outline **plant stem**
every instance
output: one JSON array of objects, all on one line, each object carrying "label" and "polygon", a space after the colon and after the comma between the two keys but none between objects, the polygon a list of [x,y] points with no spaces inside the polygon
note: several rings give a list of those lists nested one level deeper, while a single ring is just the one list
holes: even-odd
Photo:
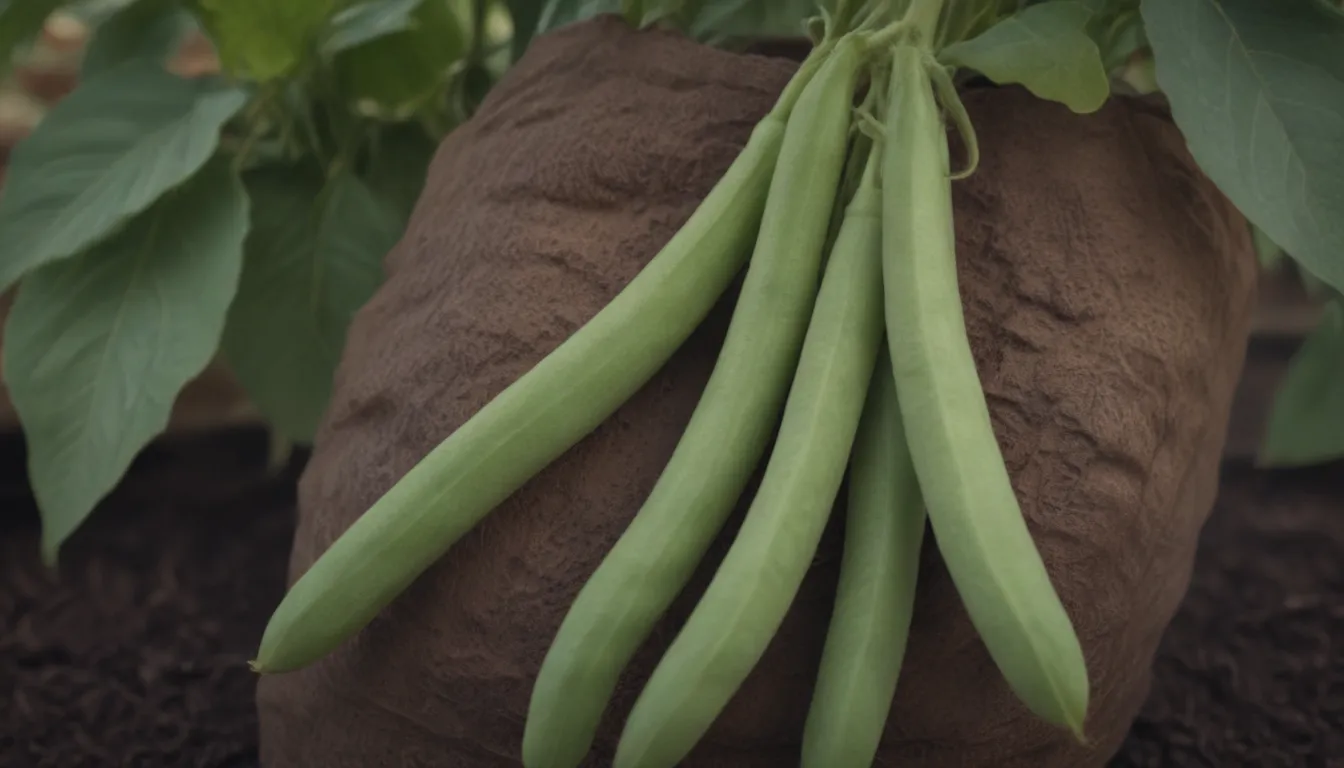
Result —
[{"label": "plant stem", "polygon": [[833,23],[836,29],[848,29],[852,22],[854,16],[857,9],[853,5],[850,0],[837,0],[835,11],[832,17]]},{"label": "plant stem", "polygon": [[476,0],[473,4],[472,29],[472,39],[467,60],[468,66],[473,66],[481,64],[484,58],[483,52],[485,51],[486,19],[491,6],[488,0]]},{"label": "plant stem", "polygon": [[937,30],[945,0],[912,0],[903,19],[914,31],[917,42],[923,47],[928,47],[935,41]]}]

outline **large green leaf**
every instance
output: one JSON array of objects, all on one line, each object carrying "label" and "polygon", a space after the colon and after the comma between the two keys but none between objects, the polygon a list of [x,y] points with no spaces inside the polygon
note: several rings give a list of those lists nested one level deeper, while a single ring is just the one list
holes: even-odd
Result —
[{"label": "large green leaf", "polygon": [[1250,228],[1257,257],[1262,269],[1269,270],[1277,269],[1286,255],[1281,248],[1270,239],[1263,231],[1252,225]]},{"label": "large green leaf", "polygon": [[716,0],[708,2],[702,1],[689,27],[689,34],[696,39],[713,45],[731,39],[797,38],[806,36],[805,20],[818,14],[818,0]]},{"label": "large green leaf", "polygon": [[399,219],[398,227],[404,227],[422,192],[430,163],[438,146],[418,124],[404,124],[382,127],[376,144],[371,152],[364,178],[376,197],[386,203]]},{"label": "large green leaf", "polygon": [[[1019,0],[968,0],[964,2],[952,2],[947,5],[940,23],[940,37],[938,45],[940,47],[976,37],[1006,17],[1019,10]],[[1107,0],[1084,0],[1091,3],[1104,2]]]},{"label": "large green leaf", "polygon": [[1278,392],[1267,426],[1265,438],[1260,450],[1259,463],[1266,466],[1303,466],[1344,458],[1344,300],[1337,299],[1328,304],[1320,325],[1301,346]]},{"label": "large green leaf", "polygon": [[700,0],[620,0],[620,13],[629,24],[642,29],[658,24],[665,24],[681,28],[687,28],[700,10]]},{"label": "large green leaf", "polygon": [[589,19],[602,14],[618,14],[622,11],[621,0],[549,0],[540,13],[534,34],[540,35],[569,24]]},{"label": "large green leaf", "polygon": [[[550,0],[543,9],[536,29],[539,34],[602,14],[620,14],[632,25],[642,27],[665,20],[685,29],[690,36],[706,44],[718,45],[730,40],[805,37],[805,20],[818,14],[818,0]],[[828,8],[834,5],[834,0],[823,0]]]},{"label": "large green leaf", "polygon": [[272,168],[255,171],[246,180],[254,212],[242,280],[224,335],[224,354],[246,391],[280,433],[297,442],[309,442],[325,410],[351,318],[382,282],[382,260],[401,235],[404,221],[356,177],[344,173],[325,183],[322,174],[294,168]]},{"label": "large green leaf", "polygon": [[547,4],[547,0],[508,0],[507,4],[513,28],[513,34],[511,42],[511,54],[514,61],[522,57],[537,30],[538,23],[542,16],[543,8]]},{"label": "large green leaf", "polygon": [[1087,31],[1095,13],[1086,3],[1075,0],[1051,0],[1028,8],[999,22],[974,38],[942,48],[939,58],[946,63],[975,70],[999,84],[1015,83],[1023,86],[1040,98],[1061,102],[1077,113],[1093,112],[1102,106],[1110,94],[1109,78],[1099,48]]},{"label": "large green leaf", "polygon": [[222,125],[244,105],[248,94],[212,78],[187,80],[174,76],[153,62],[133,60],[87,81],[48,113],[36,131],[14,149],[10,161],[0,207],[0,292],[33,268],[78,254],[98,242],[199,170],[216,150]]},{"label": "large green leaf", "polygon": [[8,71],[16,51],[33,40],[41,31],[47,19],[63,4],[61,0],[0,0],[0,75]]},{"label": "large green leaf", "polygon": [[248,201],[226,162],[218,160],[138,216],[114,236],[77,257],[43,267],[22,282],[5,328],[3,349],[5,378],[27,440],[31,481],[43,519],[43,554],[52,563],[60,545],[118,482],[141,449],[166,428],[174,402],[183,385],[201,372],[215,354],[241,271],[243,242],[248,220]]},{"label": "large green leaf", "polygon": [[1344,20],[1344,0],[1313,0],[1318,7]]},{"label": "large green leaf", "polygon": [[471,43],[471,9],[468,0],[424,0],[411,12],[412,26],[402,31],[382,36],[342,52],[334,60],[344,96],[362,113],[393,120],[404,119],[443,97],[448,81],[465,63]]},{"label": "large green leaf", "polygon": [[173,0],[138,0],[122,7],[96,28],[95,33],[86,50],[81,65],[81,77],[89,79],[132,60],[146,60],[162,67],[175,52],[184,36],[193,26],[191,17]]},{"label": "large green leaf", "polygon": [[1157,81],[1169,100],[1172,113],[1198,165],[1243,213],[1304,267],[1335,288],[1344,290],[1344,21],[1309,0],[1143,0],[1142,11],[1155,59]]},{"label": "large green leaf", "polygon": [[345,4],[340,0],[195,0],[203,22],[218,49],[221,62],[229,72],[260,82],[267,82],[291,73],[298,68],[334,13]]},{"label": "large green leaf", "polygon": [[332,18],[326,38],[322,44],[322,52],[327,55],[332,55],[387,35],[410,30],[415,26],[414,12],[425,0],[368,0],[340,11]]},{"label": "large green leaf", "polygon": [[1101,53],[1107,71],[1112,72],[1123,65],[1128,57],[1140,48],[1147,46],[1140,10],[1140,0],[1075,0],[1085,5],[1092,11],[1092,17],[1087,26],[1088,33],[1096,43]]}]

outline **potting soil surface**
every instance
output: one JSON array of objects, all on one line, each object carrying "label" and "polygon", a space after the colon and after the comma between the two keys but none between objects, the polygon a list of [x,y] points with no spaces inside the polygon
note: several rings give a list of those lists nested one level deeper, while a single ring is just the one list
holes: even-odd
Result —
[{"label": "potting soil surface", "polygon": [[[239,768],[256,765],[254,681],[245,664],[283,587],[292,527],[294,468],[268,475],[263,463],[265,436],[245,433],[157,446],[135,466],[129,479],[63,550],[57,578],[41,567],[36,509],[24,482],[21,443],[9,436],[0,445],[0,697],[0,768],[111,766],[194,768]],[[1283,473],[1257,472],[1243,465],[1225,465],[1221,498],[1204,534],[1189,594],[1164,640],[1149,701],[1112,766],[1116,768],[1208,766],[1300,768],[1344,766],[1344,654],[1334,639],[1344,637],[1344,465]]]}]

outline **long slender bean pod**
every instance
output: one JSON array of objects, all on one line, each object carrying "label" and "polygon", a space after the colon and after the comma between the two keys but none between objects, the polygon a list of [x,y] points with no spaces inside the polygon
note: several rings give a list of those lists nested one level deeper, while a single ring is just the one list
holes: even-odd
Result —
[{"label": "long slender bean pod", "polygon": [[269,620],[253,668],[261,672],[280,672],[301,668],[324,656],[364,626],[491,510],[594,429],[652,377],[701,322],[750,257],[790,113],[829,52],[831,43],[817,48],[786,87],[771,112],[757,124],[742,152],[684,225],[632,281],[583,327],[487,404],[420,461],[350,527],[296,582]]},{"label": "long slender bean pod", "polygon": [[[526,768],[573,768],[584,758],[623,669],[685,584],[735,506],[769,444],[795,371],[814,302],[825,229],[814,224],[816,206],[827,205],[825,189],[835,195],[840,171],[824,143],[818,163],[817,135],[839,121],[819,109],[837,83],[837,66],[828,62],[803,92],[787,125],[754,252],[712,375],[673,454],[640,511],[577,596],[545,657],[532,693],[522,748]],[[836,50],[844,67],[854,54]]]},{"label": "long slender bean pod", "polygon": [[[811,317],[779,430],[762,482],[733,544],[704,595],[649,680],[628,717],[615,757],[615,768],[665,768],[676,765],[693,748],[758,661],[784,617],[809,566],[841,483],[881,338],[880,215],[878,195],[862,194],[852,204],[827,266]],[[855,73],[863,60],[859,50],[841,45],[814,84],[817,98],[792,116],[807,128],[808,150],[789,159],[826,170],[829,184],[780,190],[799,201],[793,233],[808,232],[809,245],[820,252],[833,194],[843,162]],[[791,268],[811,287],[820,253],[812,253]]]},{"label": "long slender bean pod", "polygon": [[905,652],[912,617],[920,554],[927,519],[908,447],[888,355],[884,348],[874,370],[851,459],[844,548],[835,604],[803,737],[802,768],[868,768],[872,766],[887,722]]},{"label": "long slender bean pod", "polygon": [[944,127],[922,52],[909,44],[894,48],[883,165],[884,281],[888,341],[899,400],[913,461],[936,542],[970,618],[1009,685],[1029,709],[1046,720],[1071,729],[1080,739],[1089,696],[1087,671],[1080,643],[1026,526],[996,439],[968,340],[957,281],[949,153]]}]

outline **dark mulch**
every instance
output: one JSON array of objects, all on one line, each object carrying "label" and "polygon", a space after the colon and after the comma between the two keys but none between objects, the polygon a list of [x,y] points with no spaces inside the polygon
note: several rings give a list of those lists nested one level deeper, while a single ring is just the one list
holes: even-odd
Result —
[{"label": "dark mulch", "polygon": [[1300,768],[1344,766],[1344,463],[1313,470],[1272,474],[1225,466],[1223,491],[1217,508],[1205,531],[1190,591],[1163,644],[1150,699],[1115,766]]},{"label": "dark mulch", "polygon": [[[0,697],[0,758],[3,768],[109,766],[193,768],[239,768],[256,765],[253,681],[244,665],[281,590],[291,530],[293,468],[279,478],[268,478],[261,463],[264,436],[248,433],[158,448],[135,468],[131,479],[65,549],[59,581],[50,579],[38,564],[36,515],[22,482],[22,454],[12,437],[0,447]],[[1344,465],[1290,473],[1266,473],[1228,465],[1219,505],[1207,528],[1189,597],[1166,637],[1150,702],[1115,764],[1117,768],[1344,766],[1344,620]]]},{"label": "dark mulch", "polygon": [[236,768],[255,765],[256,733],[252,675],[245,665],[272,607],[283,593],[285,564],[292,531],[293,472],[275,478],[265,474],[265,434],[243,433],[158,447],[138,463],[128,481],[63,549],[59,571],[54,577],[39,563],[37,514],[22,482],[22,458],[18,442],[8,437],[0,451],[0,698],[0,766],[6,768],[163,767]]}]

